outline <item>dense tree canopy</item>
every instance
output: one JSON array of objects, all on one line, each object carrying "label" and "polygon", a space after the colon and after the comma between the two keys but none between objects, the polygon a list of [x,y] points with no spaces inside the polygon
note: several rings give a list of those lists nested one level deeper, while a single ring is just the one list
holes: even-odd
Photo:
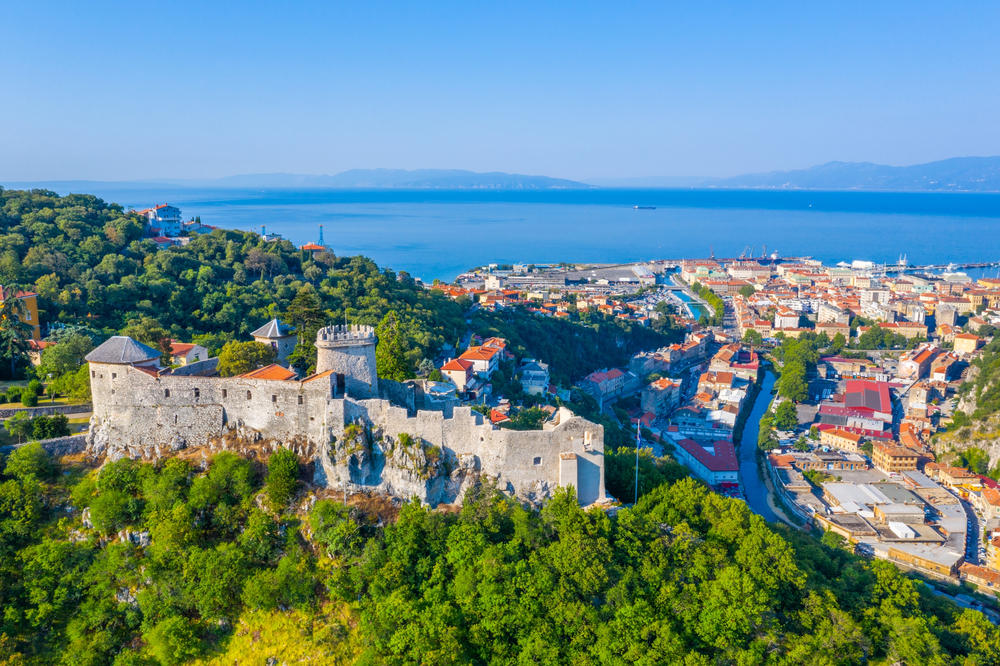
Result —
[{"label": "dense tree canopy", "polygon": [[[337,650],[369,663],[592,663],[596,664],[723,663],[994,663],[1000,651],[1000,632],[980,615],[940,600],[887,562],[862,559],[839,547],[834,538],[820,541],[793,530],[774,530],[739,501],[721,497],[687,477],[676,463],[640,456],[640,503],[615,514],[579,508],[571,491],[561,490],[540,512],[524,507],[487,485],[472,490],[459,513],[435,511],[415,503],[404,504],[396,520],[378,504],[346,506],[330,498],[299,506],[288,501],[298,484],[298,463],[291,452],[272,455],[267,466],[222,452],[203,470],[177,457],[152,465],[122,459],[97,471],[55,465],[38,446],[24,446],[9,456],[0,479],[0,637],[0,659],[65,664],[175,663],[222,654],[240,635],[235,626],[246,613],[296,614],[302,627],[284,646],[325,635],[313,660]],[[608,456],[608,486],[622,496],[633,490],[634,453],[623,449]],[[329,604],[337,604],[358,628],[358,636],[324,632]]]}]

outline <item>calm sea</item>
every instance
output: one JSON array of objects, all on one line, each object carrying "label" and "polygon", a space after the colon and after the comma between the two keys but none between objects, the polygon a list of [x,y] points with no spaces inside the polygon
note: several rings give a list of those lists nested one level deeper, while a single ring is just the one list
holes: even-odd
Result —
[{"label": "calm sea", "polygon": [[[622,262],[657,258],[734,257],[748,248],[758,257],[764,246],[785,256],[811,256],[829,263],[859,259],[893,263],[904,253],[912,264],[1000,260],[1000,194],[709,190],[605,190],[523,192],[465,191],[396,191],[180,189],[97,189],[101,198],[138,208],[165,201],[180,206],[185,217],[199,215],[205,224],[237,229],[276,232],[298,244],[316,240],[322,223],[325,242],[341,255],[364,254],[381,264],[426,279],[450,279],[467,268],[493,262]],[[634,210],[633,205],[655,206],[655,210]]]}]

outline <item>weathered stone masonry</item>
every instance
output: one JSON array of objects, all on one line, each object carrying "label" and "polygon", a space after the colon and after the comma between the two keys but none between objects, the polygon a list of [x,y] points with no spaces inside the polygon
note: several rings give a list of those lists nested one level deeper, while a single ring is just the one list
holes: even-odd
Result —
[{"label": "weathered stone masonry", "polygon": [[486,477],[515,497],[536,503],[548,498],[556,487],[572,485],[583,505],[604,500],[603,428],[562,409],[539,431],[500,430],[467,407],[446,407],[445,412],[417,410],[412,386],[378,379],[375,369],[375,334],[369,327],[328,327],[317,334],[319,374],[300,380],[276,380],[242,377],[221,378],[215,375],[216,358],[173,370],[160,370],[155,360],[159,353],[128,338],[113,337],[89,355],[94,411],[87,443],[92,454],[116,457],[154,458],[188,447],[206,446],[232,434],[269,438],[314,459],[318,482],[350,491],[371,490],[406,497],[415,495],[427,503],[460,502],[466,487]]}]

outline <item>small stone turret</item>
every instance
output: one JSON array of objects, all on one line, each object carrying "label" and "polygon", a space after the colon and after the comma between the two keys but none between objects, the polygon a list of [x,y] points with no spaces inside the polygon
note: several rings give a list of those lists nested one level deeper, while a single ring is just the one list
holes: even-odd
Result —
[{"label": "small stone turret", "polygon": [[338,325],[321,328],[317,333],[315,345],[317,349],[317,373],[329,370],[345,375],[345,386],[347,394],[359,398],[373,398],[379,396],[375,352],[377,340],[373,326],[348,326]]}]

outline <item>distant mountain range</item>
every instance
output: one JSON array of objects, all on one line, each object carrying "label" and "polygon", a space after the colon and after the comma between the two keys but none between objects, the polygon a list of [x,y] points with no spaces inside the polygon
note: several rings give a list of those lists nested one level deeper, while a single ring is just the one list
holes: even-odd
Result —
[{"label": "distant mountain range", "polygon": [[236,187],[302,187],[360,189],[394,188],[399,189],[486,189],[509,190],[571,189],[589,188],[587,184],[570,180],[542,176],[492,172],[481,173],[463,170],[422,169],[416,170],[392,169],[353,169],[332,175],[263,174],[239,175],[204,182],[208,185]]},{"label": "distant mountain range", "polygon": [[376,189],[433,189],[522,190],[587,189],[593,186],[570,180],[541,176],[493,172],[481,173],[464,170],[421,169],[417,170],[389,169],[354,169],[331,175],[315,175],[280,173],[236,175],[211,179],[148,179],[133,181],[94,181],[84,180],[29,182],[10,183],[9,187],[45,187],[60,191],[87,191],[111,187],[118,189],[137,189],[166,186],[186,188],[277,188]]},{"label": "distant mountain range", "polygon": [[701,187],[734,188],[915,191],[964,191],[973,192],[1000,191],[1000,157],[960,157],[909,166],[890,166],[864,162],[831,162],[805,169],[754,174],[703,181]]},{"label": "distant mountain range", "polygon": [[166,186],[183,188],[306,188],[350,189],[535,190],[606,188],[696,188],[917,191],[1000,192],[1000,157],[959,157],[910,166],[892,166],[863,162],[832,162],[804,169],[751,174],[722,178],[676,177],[647,177],[594,179],[583,182],[544,176],[491,172],[482,173],[464,170],[425,169],[414,170],[392,169],[354,169],[331,175],[314,175],[281,173],[237,175],[212,179],[148,179],[140,181],[54,181],[9,183],[8,187],[45,187],[59,191],[91,191],[103,188],[132,189]]}]

